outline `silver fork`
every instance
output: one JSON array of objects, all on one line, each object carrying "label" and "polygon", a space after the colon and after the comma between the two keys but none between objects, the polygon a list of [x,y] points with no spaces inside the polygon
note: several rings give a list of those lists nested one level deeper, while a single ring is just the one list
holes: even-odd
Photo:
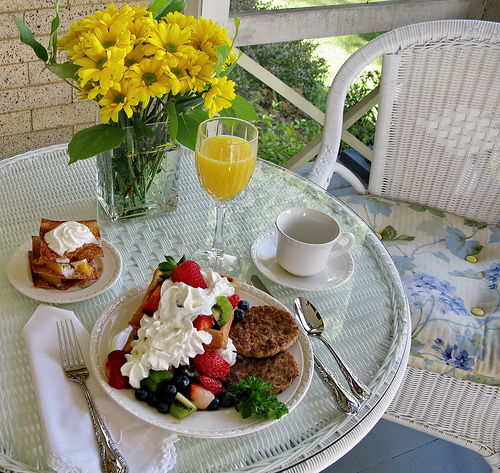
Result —
[{"label": "silver fork", "polygon": [[62,363],[64,372],[67,378],[71,381],[77,382],[84,392],[93,424],[95,437],[98,445],[101,461],[101,468],[104,473],[128,473],[129,469],[125,460],[115,446],[112,438],[98,411],[91,393],[86,384],[86,380],[89,376],[89,372],[86,366],[78,341],[74,327],[73,322],[65,320],[61,322],[57,322],[57,330]]}]

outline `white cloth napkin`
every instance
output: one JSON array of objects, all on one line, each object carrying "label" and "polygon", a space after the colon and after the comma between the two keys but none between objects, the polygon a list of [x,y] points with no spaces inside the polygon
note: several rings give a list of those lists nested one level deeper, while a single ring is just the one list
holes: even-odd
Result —
[{"label": "white cloth napkin", "polygon": [[142,421],[126,411],[107,396],[92,373],[89,362],[89,334],[71,311],[61,309],[42,304],[35,311],[33,315],[23,329],[23,336],[26,344],[35,392],[46,444],[46,450],[49,466],[58,472],[93,473],[101,473],[98,450],[89,413],[83,392],[77,383],[70,382],[63,373],[60,356],[56,326],[56,321],[69,319],[73,321],[82,351],[90,371],[88,384],[102,417],[111,433],[118,449],[127,462],[131,473],[162,473],[170,471],[175,464],[176,454],[174,446],[177,436]]}]

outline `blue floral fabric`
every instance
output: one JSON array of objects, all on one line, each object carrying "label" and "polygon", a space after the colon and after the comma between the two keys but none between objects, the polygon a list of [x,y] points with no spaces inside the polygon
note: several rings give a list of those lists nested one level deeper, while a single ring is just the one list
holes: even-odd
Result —
[{"label": "blue floral fabric", "polygon": [[485,225],[451,214],[417,205],[393,202],[370,196],[348,196],[341,199],[362,217],[379,236],[391,255],[405,287],[412,314],[412,344],[409,365],[446,375],[489,385],[500,386],[500,228]]}]

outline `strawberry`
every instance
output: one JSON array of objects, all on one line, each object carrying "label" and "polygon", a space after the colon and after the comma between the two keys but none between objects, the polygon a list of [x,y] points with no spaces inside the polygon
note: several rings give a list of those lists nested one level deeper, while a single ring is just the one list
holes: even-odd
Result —
[{"label": "strawberry", "polygon": [[125,356],[125,352],[122,350],[114,350],[108,354],[108,361],[113,360],[119,360],[123,361],[124,364],[126,360]]},{"label": "strawberry", "polygon": [[199,383],[193,382],[190,387],[190,397],[191,401],[195,404],[198,409],[204,410],[208,407],[215,397],[213,393],[204,387]]},{"label": "strawberry", "polygon": [[112,372],[110,377],[108,381],[108,384],[112,387],[116,389],[127,389],[131,386],[129,386],[128,378],[124,376],[118,371],[119,372]]},{"label": "strawberry", "polygon": [[148,314],[152,314],[158,310],[160,298],[161,296],[161,285],[160,285],[155,288],[155,289],[145,304],[143,308],[143,311]]},{"label": "strawberry", "polygon": [[193,320],[193,325],[195,329],[199,331],[203,330],[207,330],[213,327],[214,325],[214,321],[212,317],[213,316],[205,315],[198,315],[194,321]]},{"label": "strawberry", "polygon": [[201,354],[196,355],[193,359],[193,365],[200,375],[203,375],[214,378],[221,378],[229,374],[230,370],[230,365],[225,359],[215,352],[208,351]]},{"label": "strawberry", "polygon": [[123,365],[126,361],[125,354],[122,350],[113,350],[108,356],[108,360],[106,364],[106,369],[108,377],[108,381],[109,385],[117,389],[126,389],[129,387],[128,378],[122,375],[120,370]]},{"label": "strawberry", "polygon": [[228,297],[228,298],[231,303],[234,309],[235,308],[237,307],[240,300],[240,297],[238,293],[236,293],[231,296]]},{"label": "strawberry", "polygon": [[198,379],[202,384],[202,385],[216,396],[219,394],[224,391],[224,389],[222,383],[219,379],[206,376],[202,375],[200,375]]},{"label": "strawberry", "polygon": [[190,260],[186,260],[177,266],[172,272],[171,278],[172,282],[183,282],[188,285],[192,287],[206,289],[207,287],[206,283],[201,273],[200,266],[195,262]]}]

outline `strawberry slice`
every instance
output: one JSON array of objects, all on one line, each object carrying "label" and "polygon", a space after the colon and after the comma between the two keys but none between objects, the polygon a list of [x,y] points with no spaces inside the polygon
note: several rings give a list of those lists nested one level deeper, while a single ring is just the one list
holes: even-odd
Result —
[{"label": "strawberry slice", "polygon": [[228,299],[231,303],[234,309],[235,308],[237,307],[240,300],[240,297],[238,293],[236,293],[231,296],[228,297]]},{"label": "strawberry slice", "polygon": [[213,316],[205,315],[198,315],[194,321],[193,320],[193,325],[195,329],[199,331],[204,330],[206,331],[214,326],[214,321],[212,317]]},{"label": "strawberry slice", "polygon": [[155,288],[155,289],[144,306],[143,311],[148,314],[152,314],[158,310],[160,298],[161,298],[161,285]]},{"label": "strawberry slice", "polygon": [[172,272],[171,278],[172,282],[182,282],[192,287],[206,289],[207,285],[201,273],[201,269],[199,265],[195,262],[190,260],[186,260],[177,266]]},{"label": "strawberry slice", "polygon": [[190,387],[190,397],[191,401],[195,404],[198,409],[202,410],[206,410],[215,397],[215,395],[199,383],[193,382]]},{"label": "strawberry slice", "polygon": [[200,375],[203,375],[214,378],[221,378],[229,374],[230,370],[230,366],[228,362],[221,356],[215,352],[209,351],[196,355],[193,359],[193,365]]},{"label": "strawberry slice", "polygon": [[198,378],[202,385],[216,396],[225,390],[222,383],[219,379],[210,377],[204,375],[200,375],[199,378]]}]

